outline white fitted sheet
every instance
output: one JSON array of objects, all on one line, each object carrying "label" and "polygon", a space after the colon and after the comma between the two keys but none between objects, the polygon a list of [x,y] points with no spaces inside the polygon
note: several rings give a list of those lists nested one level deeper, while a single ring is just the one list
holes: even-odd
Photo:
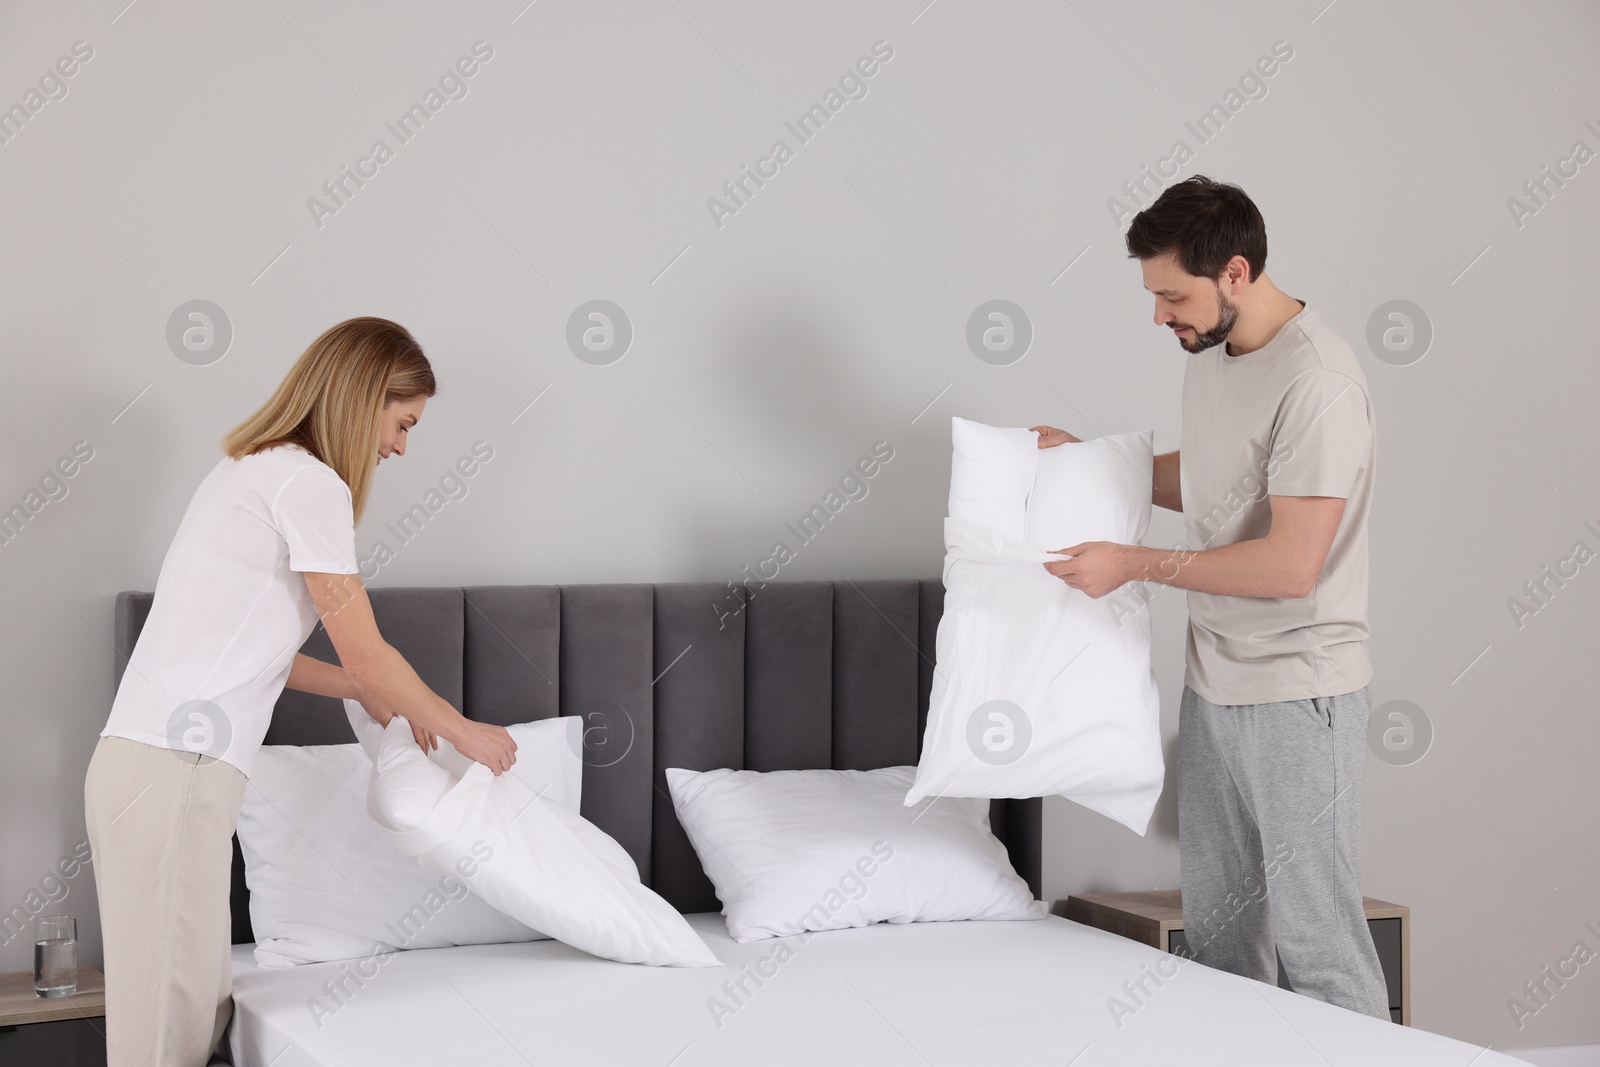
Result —
[{"label": "white fitted sheet", "polygon": [[[229,1033],[236,1067],[382,1064],[386,1067],[617,1065],[688,1067],[772,1065],[1009,1065],[1200,1065],[1492,1067],[1522,1062],[1423,1031],[1376,1020],[1188,962],[1159,987],[1146,978],[1147,1000],[1118,1026],[1107,1003],[1129,983],[1167,957],[1153,948],[1052,915],[1044,920],[887,924],[782,939],[793,955],[778,963],[779,939],[741,944],[729,940],[720,914],[688,915],[690,923],[725,964],[724,968],[656,968],[601,960],[554,941],[431,949],[396,954],[319,1025],[307,1003],[350,963],[258,969],[247,944],[233,948],[235,1012]],[[734,1004],[721,987],[754,971],[761,959],[769,975],[719,1026],[707,1004],[713,997]]]}]

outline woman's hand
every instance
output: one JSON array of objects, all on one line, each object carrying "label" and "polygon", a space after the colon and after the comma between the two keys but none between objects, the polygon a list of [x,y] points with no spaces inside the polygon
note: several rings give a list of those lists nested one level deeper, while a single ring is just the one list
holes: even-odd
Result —
[{"label": "woman's hand", "polygon": [[436,735],[432,732],[412,722],[411,727],[414,738],[424,752],[436,750],[438,746]]},{"label": "woman's hand", "polygon": [[459,737],[454,740],[455,747],[462,754],[488,767],[497,776],[509,769],[515,762],[517,745],[504,727],[463,719],[463,725]]},{"label": "woman's hand", "polygon": [[1065,431],[1042,425],[1029,428],[1040,434],[1037,444],[1039,448],[1053,447],[1065,443],[1081,443],[1080,439]]},{"label": "woman's hand", "polygon": [[348,676],[352,686],[351,699],[355,699],[372,719],[381,727],[387,727],[390,720],[394,717],[394,713],[383,705],[352,676]]},{"label": "woman's hand", "polygon": [[[373,720],[381,726],[386,727],[395,714],[380,702],[352,676],[347,675],[352,686],[353,696]],[[436,750],[438,746],[436,734],[415,723],[410,723],[414,738],[419,746],[424,752]]]}]

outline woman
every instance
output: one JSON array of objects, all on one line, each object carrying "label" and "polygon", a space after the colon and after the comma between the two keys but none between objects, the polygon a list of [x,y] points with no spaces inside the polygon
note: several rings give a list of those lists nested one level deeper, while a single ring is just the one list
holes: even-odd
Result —
[{"label": "woman", "polygon": [[[421,745],[436,747],[436,735],[499,775],[514,763],[516,746],[504,728],[467,720],[431,690],[378,632],[355,560],[353,525],[362,513],[377,463],[405,452],[406,439],[436,388],[430,364],[409,332],[389,320],[367,317],[338,323],[311,344],[264,406],[223,439],[224,456],[196,490],[161,567],[150,614],[137,641],[88,769],[84,799],[103,929],[109,1064],[196,1066],[205,1064],[231,1016],[230,915],[231,843],[250,766],[283,687],[359,701],[379,723],[404,713]],[[342,666],[315,661],[296,652],[321,617]]]}]

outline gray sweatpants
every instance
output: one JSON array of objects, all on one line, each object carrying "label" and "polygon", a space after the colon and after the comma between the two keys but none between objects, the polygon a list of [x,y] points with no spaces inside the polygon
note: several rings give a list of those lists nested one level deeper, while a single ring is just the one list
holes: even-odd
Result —
[{"label": "gray sweatpants", "polygon": [[1361,883],[1361,795],[1370,704],[1369,687],[1339,696],[1251,705],[1215,705],[1185,686],[1180,707],[1178,784],[1181,881],[1186,939],[1197,962],[1271,984],[1277,981],[1277,956],[1294,991],[1388,1021],[1388,993],[1363,911]]}]

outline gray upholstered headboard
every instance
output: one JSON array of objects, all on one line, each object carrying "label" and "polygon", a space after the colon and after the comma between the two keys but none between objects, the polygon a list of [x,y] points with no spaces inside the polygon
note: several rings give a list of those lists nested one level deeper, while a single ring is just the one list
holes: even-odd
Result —
[{"label": "gray upholstered headboard", "polygon": [[[665,767],[771,770],[802,768],[868,769],[917,763],[928,704],[944,589],[937,579],[771,583],[752,589],[742,607],[728,586],[713,583],[389,588],[369,592],[380,629],[436,692],[473,719],[506,725],[561,715],[583,715],[586,730],[581,813],[629,849],[645,882],[683,913],[720,910],[720,905],[677,818],[665,783]],[[336,700],[286,690],[276,706],[266,744],[353,743],[348,723]],[[990,824],[1037,899],[1041,894],[1041,799],[993,800]],[[152,593],[124,592],[116,600],[117,681],[151,607]],[[235,943],[252,942],[242,862],[236,842],[232,906]],[[337,663],[326,633],[319,626],[301,651]]]}]

